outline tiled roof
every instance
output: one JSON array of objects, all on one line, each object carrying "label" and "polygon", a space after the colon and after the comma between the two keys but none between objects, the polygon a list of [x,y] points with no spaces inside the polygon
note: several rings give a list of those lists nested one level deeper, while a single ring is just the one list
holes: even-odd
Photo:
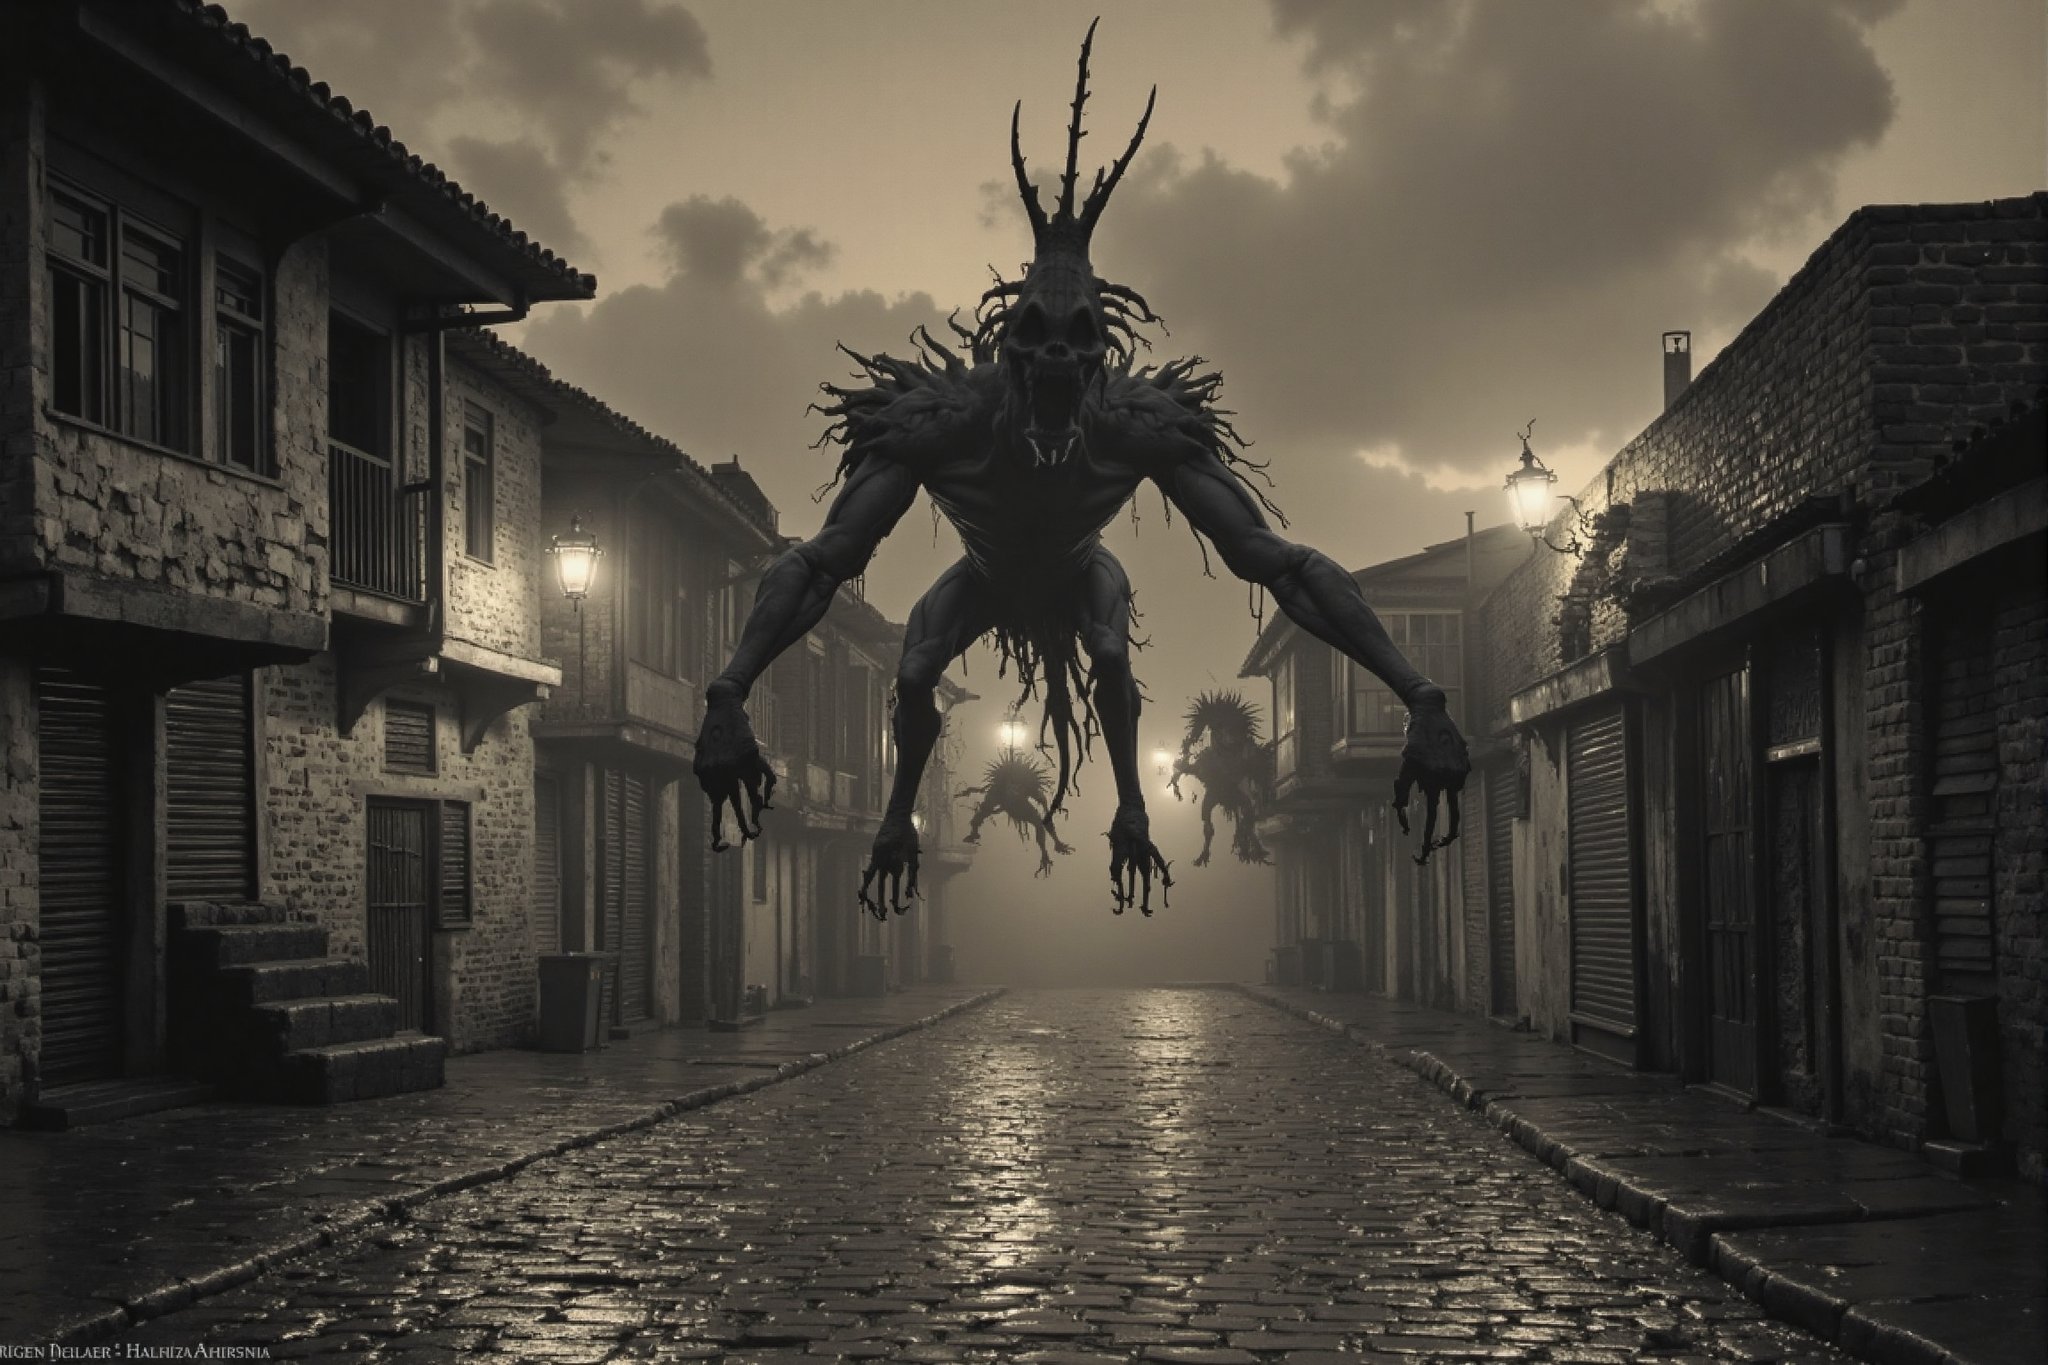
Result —
[{"label": "tiled roof", "polygon": [[587,391],[554,376],[545,364],[491,331],[480,328],[460,328],[448,332],[449,343],[508,378],[516,377],[528,397],[546,409],[557,410],[572,406],[647,455],[671,461],[679,474],[687,476],[696,490],[728,516],[745,522],[757,535],[781,543],[747,509],[743,508],[706,468],[669,439],[654,432]]},{"label": "tiled roof", "polygon": [[[595,293],[595,276],[578,270],[512,224],[430,162],[409,150],[389,129],[311,75],[242,24],[232,20],[221,6],[189,0],[151,0],[151,6],[218,42],[223,52],[247,61],[251,79],[245,82],[251,94],[305,107],[327,116],[334,138],[353,141],[387,163],[391,170],[431,191],[455,216],[489,235],[559,288],[561,297],[589,297]],[[126,15],[135,13],[124,5],[113,12]]]}]

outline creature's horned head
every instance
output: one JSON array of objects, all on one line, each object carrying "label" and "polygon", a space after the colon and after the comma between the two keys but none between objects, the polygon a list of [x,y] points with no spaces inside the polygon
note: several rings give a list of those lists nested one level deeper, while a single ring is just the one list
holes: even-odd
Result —
[{"label": "creature's horned head", "polygon": [[1048,217],[1027,174],[1019,140],[1020,101],[1013,112],[1011,147],[1013,170],[1034,233],[1034,255],[1021,282],[1000,282],[983,296],[978,339],[992,343],[1008,384],[1008,413],[1040,464],[1058,464],[1071,454],[1080,435],[1081,411],[1091,386],[1101,381],[1111,357],[1127,358],[1133,323],[1158,321],[1137,293],[1096,278],[1089,260],[1089,240],[1105,205],[1142,141],[1156,98],[1156,86],[1127,149],[1107,170],[1098,170],[1086,199],[1076,208],[1075,195],[1082,112],[1087,96],[1088,63],[1095,23],[1083,41],[1059,199]]}]

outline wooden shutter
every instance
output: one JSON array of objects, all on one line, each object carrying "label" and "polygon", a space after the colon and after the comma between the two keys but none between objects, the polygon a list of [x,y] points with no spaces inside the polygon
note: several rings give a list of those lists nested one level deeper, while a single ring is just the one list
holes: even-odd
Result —
[{"label": "wooden shutter", "polygon": [[470,807],[468,803],[449,801],[439,804],[439,882],[436,905],[437,927],[449,929],[469,928],[472,922],[472,904],[470,840]]},{"label": "wooden shutter", "polygon": [[39,670],[40,826],[39,851],[42,1042],[41,1073],[46,1087],[118,1075],[122,1057],[122,866],[117,812],[120,808],[118,756],[113,707],[106,687],[63,670]]},{"label": "wooden shutter", "polygon": [[1622,710],[1618,709],[1573,725],[1567,731],[1568,840],[1572,995],[1574,1017],[1623,1036],[1632,1036],[1636,1025],[1635,946],[1626,749]]},{"label": "wooden shutter", "polygon": [[384,706],[385,732],[384,765],[388,770],[431,774],[436,771],[436,711],[432,705],[394,700],[388,700]]},{"label": "wooden shutter", "polygon": [[180,686],[167,693],[165,708],[167,890],[171,900],[247,900],[255,894],[255,802],[251,675],[244,673]]}]

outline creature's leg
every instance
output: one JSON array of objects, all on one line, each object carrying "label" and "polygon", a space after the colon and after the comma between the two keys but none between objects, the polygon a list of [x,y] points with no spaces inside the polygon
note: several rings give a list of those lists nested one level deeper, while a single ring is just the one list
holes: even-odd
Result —
[{"label": "creature's leg", "polygon": [[1194,861],[1194,866],[1203,867],[1208,865],[1215,829],[1213,818],[1213,812],[1221,802],[1215,797],[1205,793],[1201,813],[1203,832],[1203,842],[1200,854]]},{"label": "creature's leg", "polygon": [[910,614],[896,683],[892,729],[898,760],[890,797],[862,879],[859,902],[880,920],[892,910],[903,914],[917,894],[918,840],[911,818],[929,755],[940,733],[941,718],[934,702],[935,687],[946,666],[994,623],[981,584],[964,558],[947,570],[917,603]]},{"label": "creature's leg", "polygon": [[1125,571],[1107,549],[1098,547],[1085,572],[1077,623],[1083,646],[1089,657],[1092,694],[1117,787],[1118,808],[1108,835],[1112,845],[1111,873],[1116,914],[1136,903],[1144,914],[1150,915],[1149,894],[1156,873],[1163,893],[1172,885],[1168,865],[1151,841],[1137,764],[1137,729],[1141,702],[1129,658],[1131,591]]}]

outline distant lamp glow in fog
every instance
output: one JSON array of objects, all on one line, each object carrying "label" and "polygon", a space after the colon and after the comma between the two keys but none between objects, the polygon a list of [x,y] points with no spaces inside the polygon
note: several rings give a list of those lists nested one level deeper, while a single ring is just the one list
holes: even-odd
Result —
[{"label": "distant lamp glow in fog", "polygon": [[999,724],[999,739],[1003,749],[1012,750],[1022,747],[1026,738],[1026,726],[1013,715]]},{"label": "distant lamp glow in fog", "polygon": [[1157,747],[1153,752],[1153,759],[1157,773],[1161,776],[1170,776],[1172,768],[1172,754],[1166,747]]},{"label": "distant lamp glow in fog", "polygon": [[559,585],[565,598],[579,604],[589,593],[593,583],[597,561],[604,553],[595,535],[582,529],[580,516],[573,516],[568,532],[552,536],[547,552],[554,559]]},{"label": "distant lamp glow in fog", "polygon": [[1554,497],[1551,490],[1558,477],[1535,457],[1528,444],[1534,421],[1520,435],[1522,446],[1519,467],[1507,477],[1506,488],[1516,523],[1525,532],[1540,536],[1552,517]]},{"label": "distant lamp glow in fog", "polygon": [[913,828],[921,833],[926,829],[927,824],[925,815],[920,811],[912,813],[911,820]]}]

